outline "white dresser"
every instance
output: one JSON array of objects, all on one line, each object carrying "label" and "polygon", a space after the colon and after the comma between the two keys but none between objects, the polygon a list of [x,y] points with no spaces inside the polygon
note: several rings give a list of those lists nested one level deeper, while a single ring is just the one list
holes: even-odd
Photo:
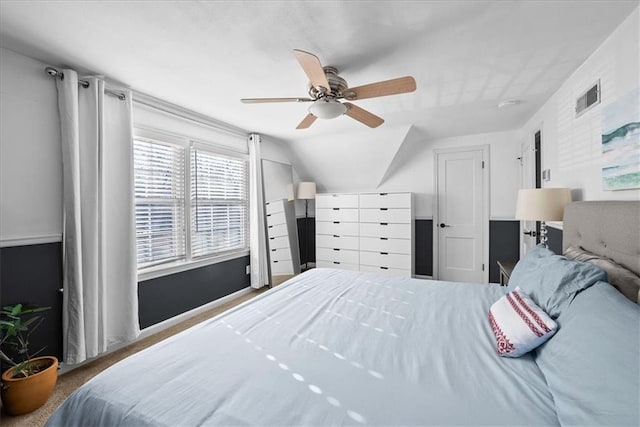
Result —
[{"label": "white dresser", "polygon": [[360,270],[407,277],[411,277],[414,272],[414,260],[413,249],[414,229],[413,194],[408,193],[371,193],[359,195],[359,235],[360,257]]},{"label": "white dresser", "polygon": [[367,271],[400,276],[411,277],[414,271],[413,239],[414,233],[413,193],[365,193],[361,194],[317,194],[316,199],[316,267],[328,267]]},{"label": "white dresser", "polygon": [[295,215],[295,207],[285,199],[279,199],[266,203],[266,218],[269,256],[271,272],[271,276],[282,275],[287,275],[300,273],[300,262],[296,220]]},{"label": "white dresser", "polygon": [[316,267],[329,267],[353,270],[359,270],[359,244],[358,240],[359,230],[358,194],[317,194],[315,199],[316,207],[315,217],[316,223]]}]

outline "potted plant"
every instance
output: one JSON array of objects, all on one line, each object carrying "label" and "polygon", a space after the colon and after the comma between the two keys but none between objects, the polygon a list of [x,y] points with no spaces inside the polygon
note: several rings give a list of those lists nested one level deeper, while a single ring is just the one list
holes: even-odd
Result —
[{"label": "potted plant", "polygon": [[57,379],[58,359],[52,356],[36,357],[44,348],[31,353],[29,340],[30,336],[45,319],[40,313],[50,308],[48,307],[25,307],[21,304],[0,308],[0,358],[11,366],[2,375],[1,399],[5,411],[10,414],[15,415],[25,414],[38,408],[46,402],[54,389]]}]

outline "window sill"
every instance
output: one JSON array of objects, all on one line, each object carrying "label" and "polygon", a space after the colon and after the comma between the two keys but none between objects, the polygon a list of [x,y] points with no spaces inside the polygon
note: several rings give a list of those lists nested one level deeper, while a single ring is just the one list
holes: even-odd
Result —
[{"label": "window sill", "polygon": [[144,281],[202,267],[242,257],[249,255],[249,249],[204,258],[190,261],[178,261],[170,263],[157,265],[143,269],[138,272],[138,282]]}]

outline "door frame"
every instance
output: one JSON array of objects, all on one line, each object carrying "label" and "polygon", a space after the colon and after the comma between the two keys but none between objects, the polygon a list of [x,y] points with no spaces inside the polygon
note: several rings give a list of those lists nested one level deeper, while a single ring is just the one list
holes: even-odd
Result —
[{"label": "door frame", "polygon": [[482,194],[483,206],[482,211],[484,226],[482,230],[482,258],[484,267],[483,278],[485,283],[489,283],[489,239],[490,205],[490,144],[481,144],[477,145],[434,149],[434,187],[433,234],[433,278],[439,280],[439,222],[439,194],[438,190],[439,186],[438,178],[439,158],[440,154],[446,154],[467,151],[482,151],[482,157],[484,164],[482,176]]}]

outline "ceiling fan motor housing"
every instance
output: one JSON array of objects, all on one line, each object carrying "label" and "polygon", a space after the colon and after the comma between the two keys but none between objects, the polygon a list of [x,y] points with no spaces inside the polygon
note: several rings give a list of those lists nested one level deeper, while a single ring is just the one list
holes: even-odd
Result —
[{"label": "ceiling fan motor housing", "polygon": [[336,99],[343,97],[343,93],[348,87],[347,81],[345,79],[338,75],[338,71],[335,67],[325,66],[323,69],[331,90],[331,93],[326,93],[323,91],[318,89],[311,84],[310,83],[309,94],[312,98],[317,99],[325,97]]}]

